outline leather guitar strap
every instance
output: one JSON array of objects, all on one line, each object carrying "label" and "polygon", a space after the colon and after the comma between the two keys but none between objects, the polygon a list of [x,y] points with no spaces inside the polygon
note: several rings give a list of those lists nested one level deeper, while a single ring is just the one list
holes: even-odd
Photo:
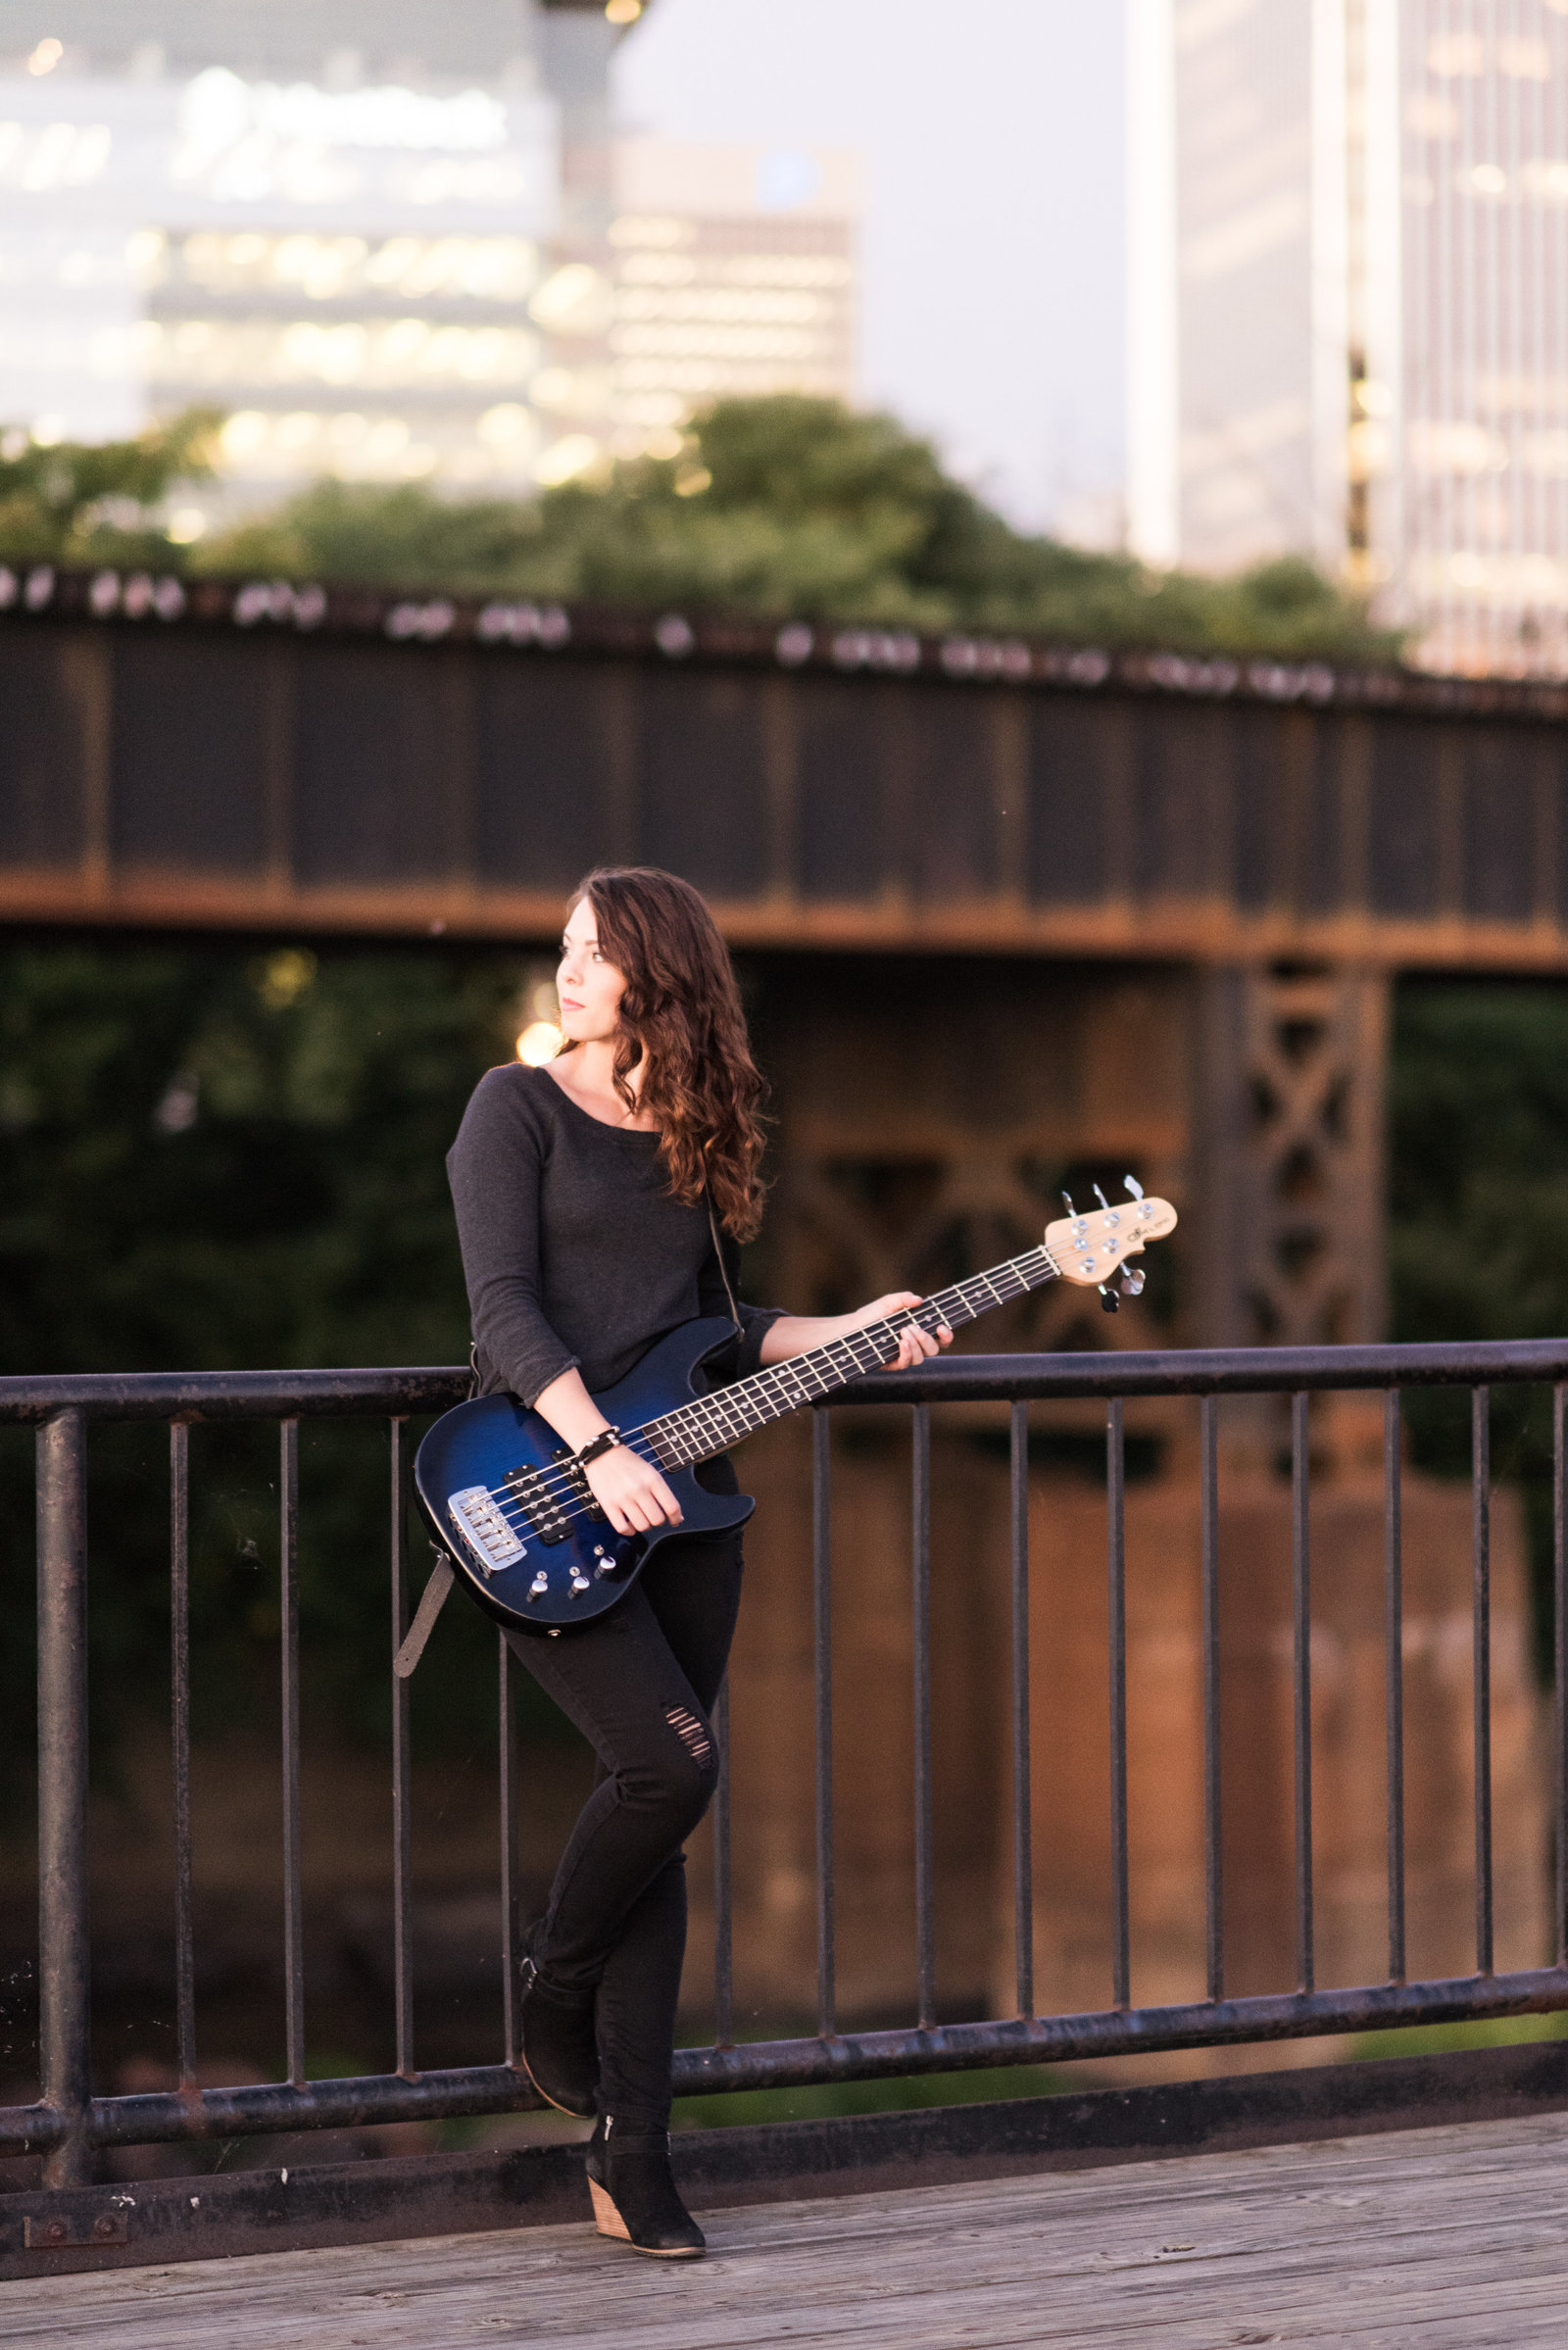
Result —
[{"label": "leather guitar strap", "polygon": [[707,1194],[707,1202],[710,1225],[716,1258],[729,1306],[732,1323],[737,1340],[743,1335],[735,1298],[725,1262],[721,1240],[711,1197]]},{"label": "leather guitar strap", "polygon": [[437,1619],[456,1580],[456,1571],[446,1551],[436,1549],[436,1562],[425,1586],[415,1617],[393,1662],[393,1671],[398,1678],[406,1680],[412,1675],[421,1657]]}]

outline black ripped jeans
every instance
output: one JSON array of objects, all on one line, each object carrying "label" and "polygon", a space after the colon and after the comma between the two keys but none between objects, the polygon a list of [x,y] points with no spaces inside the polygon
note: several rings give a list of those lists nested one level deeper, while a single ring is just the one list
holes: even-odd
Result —
[{"label": "black ripped jeans", "polygon": [[668,1541],[622,1602],[594,1625],[557,1640],[509,1633],[510,1643],[539,1684],[595,1747],[601,1771],[559,1865],[536,1959],[561,1985],[598,1986],[596,2017],[601,2068],[600,2108],[626,2126],[662,2128],[668,2120],[675,2019],[686,1938],[685,1840],[703,1817],[718,1782],[718,1754],[710,1717],[724,1674],[738,1609],[742,1573],[741,1542],[738,1534]]}]

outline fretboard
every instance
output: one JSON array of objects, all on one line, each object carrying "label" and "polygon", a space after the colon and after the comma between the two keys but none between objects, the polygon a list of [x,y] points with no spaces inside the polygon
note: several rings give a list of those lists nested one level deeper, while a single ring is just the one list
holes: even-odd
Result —
[{"label": "fretboard", "polygon": [[638,1430],[638,1435],[663,1467],[681,1467],[717,1455],[759,1429],[838,1390],[856,1378],[885,1366],[896,1355],[900,1332],[913,1323],[931,1332],[942,1326],[955,1329],[1059,1277],[1059,1267],[1043,1246],[923,1299],[920,1304],[860,1328],[748,1378],[701,1396]]}]

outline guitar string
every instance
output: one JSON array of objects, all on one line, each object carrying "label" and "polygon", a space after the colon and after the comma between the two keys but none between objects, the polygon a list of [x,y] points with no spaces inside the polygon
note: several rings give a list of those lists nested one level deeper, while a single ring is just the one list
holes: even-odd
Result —
[{"label": "guitar string", "polygon": [[[516,1532],[518,1522],[528,1523],[538,1535],[537,1518],[547,1517],[552,1532],[563,1529],[577,1517],[605,1515],[596,1498],[592,1494],[587,1502],[575,1499],[570,1507],[562,1506],[558,1501],[543,1503],[533,1494],[527,1500],[512,1495],[503,1496],[498,1490],[490,1493],[491,1502],[511,1531]],[[645,1444],[636,1440],[648,1438],[648,1431],[656,1422],[631,1432],[622,1442],[623,1445],[664,1472],[695,1464],[699,1459],[715,1456],[710,1453],[695,1454],[692,1461],[676,1462],[662,1460],[650,1440]],[[715,1448],[719,1453],[755,1431],[751,1426],[725,1431],[721,1426],[717,1429],[710,1429],[707,1434],[721,1434],[724,1441]],[[576,1490],[567,1476],[564,1482],[564,1492],[574,1493]],[[787,1408],[793,1409],[814,1397],[805,1396]],[[867,1372],[883,1366],[879,1361],[861,1367]],[[671,1419],[675,1413],[663,1416]],[[858,1370],[851,1377],[860,1375]]]},{"label": "guitar string", "polygon": [[[976,1319],[993,1305],[1007,1301],[1007,1294],[999,1295],[990,1274],[981,1274],[922,1301],[918,1307],[852,1332],[745,1381],[693,1399],[631,1432],[621,1443],[662,1468],[688,1467],[692,1462],[662,1460],[657,1449],[646,1451],[633,1441],[667,1423],[684,1419],[700,1436],[722,1435],[721,1452],[768,1421],[745,1422],[745,1391],[768,1383],[781,1390],[787,1377],[800,1384],[809,1375],[801,1366],[870,1341],[877,1330],[893,1334],[910,1325],[934,1330],[948,1323],[942,1304],[950,1298],[964,1319]],[[525,1516],[579,1489],[570,1464],[534,1472],[537,1481],[524,1500],[511,1488],[486,1489],[486,1496],[505,1516],[509,1509]],[[991,1271],[1022,1282],[1010,1296],[1026,1295],[1044,1283],[1027,1279],[1018,1270],[1036,1257],[1045,1259],[1045,1280],[1059,1277],[1059,1269],[1043,1246]],[[837,1386],[884,1366],[887,1358],[874,1350],[871,1359],[844,1372],[841,1364],[833,1363]],[[994,1295],[977,1304],[961,1293],[984,1284]],[[791,1411],[817,1397],[808,1392],[789,1399],[785,1411]],[[726,1426],[727,1417],[741,1414],[740,1426]]]},{"label": "guitar string", "polygon": [[[965,1319],[977,1319],[991,1305],[1006,1301],[1005,1296],[996,1296],[977,1306],[960,1293],[979,1284],[994,1286],[984,1273],[925,1300],[903,1317],[888,1317],[882,1324],[868,1325],[806,1355],[770,1368],[762,1377],[774,1380],[779,1372],[792,1371],[800,1378],[799,1365],[808,1360],[810,1354],[822,1355],[869,1339],[873,1330],[884,1329],[891,1334],[909,1325],[934,1329],[947,1323],[949,1318],[941,1309],[941,1299],[952,1298],[963,1309]],[[558,1494],[576,1493],[577,1488],[569,1470],[551,1471],[548,1486],[541,1472],[541,1485],[525,1499],[502,1489],[490,1489],[486,1495],[511,1531],[516,1532],[515,1519],[533,1524],[536,1513],[549,1516],[553,1527],[564,1527],[581,1515],[603,1515],[594,1496],[586,1502],[577,1499],[569,1509],[552,1505]],[[689,1466],[694,1462],[668,1462],[660,1457],[649,1432],[665,1421],[684,1418],[701,1430],[706,1408],[718,1407],[710,1412],[717,1425],[701,1431],[706,1435],[720,1434],[725,1440],[717,1448],[720,1452],[766,1422],[730,1429],[724,1426],[723,1413],[736,1407],[718,1399],[736,1393],[734,1389],[697,1399],[633,1431],[622,1442],[629,1448],[662,1469]],[[1021,1279],[1016,1269],[1036,1257],[1043,1258],[1047,1269],[1041,1282],[1026,1281],[1012,1295],[1027,1295],[1050,1280],[1060,1277],[1060,1269],[1043,1246],[992,1271]],[[859,1365],[836,1384],[848,1384],[850,1380],[884,1366],[881,1356]],[[816,1398],[808,1393],[786,1405],[787,1412]],[[935,1316],[927,1322],[922,1315]]]},{"label": "guitar string", "polygon": [[[719,1453],[768,1422],[761,1420],[728,1427],[725,1420],[738,1409],[733,1402],[719,1403],[715,1396],[697,1398],[625,1435],[620,1444],[664,1472],[691,1465],[714,1453],[697,1452],[689,1460],[662,1458],[650,1431],[667,1420],[685,1419],[691,1432],[703,1438],[717,1436],[723,1440],[714,1449]],[[536,1472],[540,1481],[523,1495],[509,1488],[488,1489],[488,1501],[514,1532],[522,1523],[546,1516],[554,1527],[598,1510],[597,1499],[586,1503],[576,1498],[579,1485],[568,1467],[549,1472]],[[867,1326],[855,1337],[867,1337],[872,1329],[886,1327],[890,1332],[909,1325],[936,1328],[941,1322],[919,1323],[912,1309],[906,1322]],[[838,1380],[837,1385],[885,1365],[885,1358],[878,1355]],[[788,1411],[815,1398],[808,1393],[786,1404]],[[571,1509],[561,1506],[567,1495],[575,1497]],[[832,1345],[848,1346],[848,1338]]]},{"label": "guitar string", "polygon": [[[663,1471],[688,1466],[713,1453],[695,1453],[690,1461],[662,1459],[650,1433],[668,1422],[683,1420],[702,1437],[719,1435],[724,1441],[715,1448],[719,1453],[765,1424],[767,1419],[727,1427],[726,1415],[745,1408],[736,1400],[753,1382],[747,1381],[692,1400],[629,1433],[621,1443]],[[921,1302],[902,1317],[887,1317],[881,1324],[867,1325],[808,1353],[769,1368],[758,1377],[782,1388],[781,1372],[802,1379],[801,1365],[867,1341],[877,1329],[892,1333],[910,1325],[932,1329],[946,1325],[949,1317],[941,1309],[944,1298],[956,1299],[965,1319],[975,1319],[995,1304],[1007,1301],[1006,1296],[996,1296],[976,1306],[960,1293],[981,1283],[995,1289],[989,1275],[982,1274]],[[564,1525],[577,1516],[597,1513],[597,1502],[576,1500],[572,1509],[562,1508],[559,1501],[567,1494],[576,1495],[579,1488],[569,1466],[557,1470],[536,1472],[539,1482],[525,1498],[510,1489],[487,1489],[486,1497],[514,1533],[519,1523],[548,1515],[554,1525]],[[1060,1277],[1059,1268],[1043,1247],[992,1270],[1021,1280],[1017,1268],[1040,1256],[1047,1266],[1043,1281],[1025,1281],[1011,1296],[1027,1295],[1048,1280]],[[875,1355],[835,1380],[837,1386],[885,1366],[885,1357]],[[809,1392],[786,1402],[786,1413],[819,1398]]]}]

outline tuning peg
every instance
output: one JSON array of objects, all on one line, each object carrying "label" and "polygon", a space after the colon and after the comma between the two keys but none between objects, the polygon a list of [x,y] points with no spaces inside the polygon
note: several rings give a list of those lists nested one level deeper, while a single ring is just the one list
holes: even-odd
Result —
[{"label": "tuning peg", "polygon": [[1102,1310],[1110,1315],[1119,1311],[1119,1300],[1114,1291],[1104,1284],[1100,1284],[1099,1291]]},{"label": "tuning peg", "polygon": [[1109,1203],[1099,1184],[1095,1183],[1092,1187],[1103,1210],[1109,1211]]},{"label": "tuning peg", "polygon": [[1130,1198],[1140,1200],[1145,1197],[1142,1185],[1130,1174],[1126,1174],[1123,1179],[1125,1190]]},{"label": "tuning peg", "polygon": [[1077,1212],[1069,1193],[1063,1190],[1060,1195],[1065,1206],[1069,1218],[1076,1218]]},{"label": "tuning peg", "polygon": [[1122,1290],[1125,1295],[1136,1297],[1141,1295],[1146,1285],[1147,1276],[1143,1270],[1129,1265],[1124,1265],[1120,1277]]}]

